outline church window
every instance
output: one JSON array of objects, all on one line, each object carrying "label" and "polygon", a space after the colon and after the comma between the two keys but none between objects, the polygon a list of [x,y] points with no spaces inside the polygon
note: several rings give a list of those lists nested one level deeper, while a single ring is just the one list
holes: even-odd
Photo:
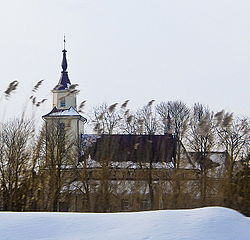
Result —
[{"label": "church window", "polygon": [[62,97],[60,100],[60,107],[65,107],[66,105],[65,97]]}]

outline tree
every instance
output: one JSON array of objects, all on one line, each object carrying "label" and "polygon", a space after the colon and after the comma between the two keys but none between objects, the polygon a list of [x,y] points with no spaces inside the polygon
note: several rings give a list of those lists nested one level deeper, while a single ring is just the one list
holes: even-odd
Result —
[{"label": "tree", "polygon": [[155,100],[151,100],[150,102],[141,109],[140,108],[137,112],[137,119],[140,119],[136,122],[140,125],[139,130],[141,127],[141,134],[153,135],[157,133],[158,129],[158,120],[156,114],[155,110],[154,112],[153,104]]},{"label": "tree", "polygon": [[185,147],[182,142],[187,131],[188,126],[188,122],[190,114],[190,111],[186,104],[181,101],[170,101],[166,102],[162,102],[156,106],[157,113],[159,114],[161,121],[161,125],[163,128],[165,134],[169,133],[173,134],[177,141],[176,152],[176,157],[174,163],[174,180],[171,182],[173,190],[173,196],[172,201],[174,207],[178,207],[180,201],[181,189],[181,184],[179,172],[179,168],[181,160],[181,149]]},{"label": "tree", "polygon": [[122,116],[120,128],[123,134],[142,134],[143,132],[143,122],[138,115],[129,109],[128,110],[127,105],[129,100],[126,100],[121,106],[121,116]]},{"label": "tree", "polygon": [[0,164],[0,188],[2,193],[3,209],[6,210],[22,210],[23,208],[22,202],[24,193],[21,190],[26,181],[25,177],[27,173],[30,169],[29,167],[30,155],[30,141],[33,135],[33,131],[32,122],[21,119],[15,119],[11,121],[6,123],[1,126],[0,137],[0,149],[1,153]]},{"label": "tree", "polygon": [[240,158],[246,149],[249,144],[250,138],[250,129],[249,120],[246,118],[234,118],[233,113],[228,113],[223,110],[215,114],[215,127],[216,131],[219,141],[220,145],[224,147],[226,151],[228,156],[226,166],[226,182],[224,188],[225,195],[225,199],[226,203],[230,205],[232,202],[232,192],[234,172],[235,167],[238,165]]},{"label": "tree", "polygon": [[168,128],[168,118],[170,118],[170,125],[171,131],[180,141],[183,138],[187,130],[189,115],[190,111],[186,104],[181,101],[169,101],[167,102],[162,102],[156,106],[157,113],[160,115],[161,120],[163,127],[164,125],[164,130]]},{"label": "tree", "polygon": [[189,134],[187,138],[188,140],[188,145],[191,150],[194,151],[194,158],[195,162],[198,166],[201,176],[200,175],[201,184],[200,189],[202,205],[206,203],[208,187],[208,171],[214,167],[213,163],[209,157],[211,151],[215,144],[215,132],[213,124],[213,113],[206,107],[201,104],[197,103],[193,106],[192,116],[190,122]]},{"label": "tree", "polygon": [[117,103],[113,104],[109,106],[105,103],[102,104],[102,105],[93,109],[92,117],[92,121],[94,125],[94,129],[92,130],[98,134],[113,134],[117,132],[118,131],[118,127],[121,119],[120,113],[117,111],[116,106],[119,104]]},{"label": "tree", "polygon": [[40,179],[42,188],[43,201],[43,209],[47,211],[58,211],[59,207],[60,195],[63,190],[71,181],[74,174],[74,169],[78,162],[78,158],[79,154],[77,141],[73,137],[70,132],[66,131],[65,127],[62,121],[58,120],[51,120],[46,123],[46,128],[44,127],[41,133],[43,137],[44,150],[45,150],[41,159],[39,169],[40,169],[39,174]]}]

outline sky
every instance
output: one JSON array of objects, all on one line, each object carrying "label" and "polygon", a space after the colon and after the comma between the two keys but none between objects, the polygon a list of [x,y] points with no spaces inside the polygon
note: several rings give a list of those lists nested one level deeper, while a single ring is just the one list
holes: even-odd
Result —
[{"label": "sky", "polygon": [[[52,109],[52,95],[50,90],[57,84],[60,77],[63,43],[63,36],[66,35],[66,45],[68,61],[68,71],[71,82],[79,84],[79,101],[87,100],[87,109],[105,102],[109,104],[116,103],[121,103],[130,98],[130,107],[135,109],[141,107],[153,99],[158,103],[171,100],[181,100],[190,106],[197,102],[207,105],[214,111],[225,109],[244,116],[250,116],[249,100],[250,62],[250,0],[213,0],[207,1],[195,0],[50,0],[0,0],[0,29],[1,33],[0,42],[0,67],[1,71],[0,100],[0,107],[1,119],[19,115],[23,111],[30,112],[29,103],[32,88],[38,80],[45,79],[38,93],[38,99],[48,98],[47,102],[38,109],[33,111],[38,119]],[[7,102],[3,96],[3,92],[12,80],[17,80],[21,83],[15,94]]]}]

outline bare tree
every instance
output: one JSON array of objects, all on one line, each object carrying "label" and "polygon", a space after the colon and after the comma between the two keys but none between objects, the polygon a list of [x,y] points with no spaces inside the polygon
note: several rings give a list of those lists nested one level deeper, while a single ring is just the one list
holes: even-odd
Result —
[{"label": "bare tree", "polygon": [[220,145],[224,147],[228,155],[227,162],[227,168],[226,166],[227,173],[226,180],[227,178],[226,185],[224,188],[225,192],[225,197],[229,205],[231,203],[232,189],[232,182],[234,175],[234,169],[238,164],[243,152],[249,144],[250,138],[250,128],[248,119],[244,118],[234,118],[232,113],[229,113],[222,111],[215,114],[215,127],[219,141]]},{"label": "bare tree", "polygon": [[201,175],[200,180],[200,189],[202,205],[206,203],[208,187],[208,171],[214,167],[213,163],[209,158],[211,150],[212,150],[215,144],[215,132],[213,124],[213,113],[206,107],[201,104],[197,103],[193,106],[192,116],[190,120],[190,125],[189,134],[187,138],[188,140],[188,145],[191,150],[194,151],[194,157],[195,163],[198,167]]},{"label": "bare tree", "polygon": [[174,181],[171,181],[173,192],[173,196],[172,201],[174,207],[178,207],[179,205],[181,193],[181,183],[180,179],[179,168],[181,160],[181,148],[185,148],[182,141],[187,131],[188,126],[188,122],[190,114],[190,111],[186,104],[181,101],[169,101],[167,102],[162,102],[156,106],[157,113],[159,114],[161,122],[161,127],[162,125],[165,134],[173,134],[177,141],[176,151],[176,155],[174,163]]},{"label": "bare tree", "polygon": [[127,105],[129,100],[126,100],[121,106],[121,117],[122,117],[120,125],[120,130],[121,128],[122,133],[129,134],[142,134],[143,132],[143,122],[138,115],[131,110],[127,108]]},{"label": "bare tree", "polygon": [[78,161],[78,145],[75,143],[77,142],[69,132],[65,130],[64,124],[59,120],[49,120],[51,121],[46,123],[46,128],[44,128],[42,133],[45,149],[44,155],[40,163],[40,176],[43,193],[43,209],[47,211],[58,211],[59,209],[60,194],[64,187],[71,182],[74,173],[73,169],[75,168]]},{"label": "bare tree", "polygon": [[30,140],[33,134],[33,128],[31,122],[18,119],[15,119],[11,121],[6,123],[1,126],[0,137],[1,138],[0,143],[1,158],[0,159],[0,181],[3,200],[3,210],[21,210],[23,206],[21,206],[23,194],[21,191],[22,187],[25,183],[25,175],[29,170],[29,159],[30,161],[29,148]]},{"label": "bare tree", "polygon": [[149,135],[153,135],[157,133],[158,127],[158,121],[157,116],[155,110],[154,112],[153,104],[155,100],[151,100],[150,102],[141,109],[140,108],[137,112],[137,119],[140,119],[136,122],[140,125],[142,125],[138,128],[143,128],[141,134],[143,133]]},{"label": "bare tree", "polygon": [[99,134],[113,134],[120,130],[118,128],[121,117],[119,111],[118,112],[116,108],[118,104],[118,103],[113,104],[109,106],[105,103],[100,106],[93,109],[92,117],[92,121],[94,125],[94,132],[98,133]]},{"label": "bare tree", "polygon": [[186,104],[181,101],[170,101],[166,102],[162,102],[156,106],[157,113],[160,115],[162,124],[164,127],[165,132],[168,127],[169,122],[168,121],[168,117],[170,117],[170,125],[171,131],[179,140],[183,140],[182,139],[185,134],[187,130],[189,114],[190,111]]}]

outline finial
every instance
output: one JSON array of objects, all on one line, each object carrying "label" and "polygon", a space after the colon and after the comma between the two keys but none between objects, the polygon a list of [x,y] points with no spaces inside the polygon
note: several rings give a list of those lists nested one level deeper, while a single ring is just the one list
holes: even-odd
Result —
[{"label": "finial", "polygon": [[64,51],[65,49],[66,41],[65,38],[65,34],[64,36]]}]

